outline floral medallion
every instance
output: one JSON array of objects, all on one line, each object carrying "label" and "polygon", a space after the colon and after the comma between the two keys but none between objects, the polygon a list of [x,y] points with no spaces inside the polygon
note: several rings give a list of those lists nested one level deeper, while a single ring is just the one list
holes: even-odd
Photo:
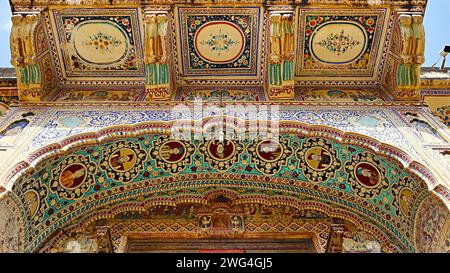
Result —
[{"label": "floral medallion", "polygon": [[55,42],[61,55],[59,57],[61,62],[65,64],[63,67],[65,74],[69,77],[94,77],[103,76],[108,77],[139,76],[143,75],[144,71],[142,56],[142,47],[139,10],[135,8],[130,8],[110,9],[106,15],[103,9],[89,9],[66,8],[54,10],[50,13],[54,16],[57,38]]},{"label": "floral medallion", "polygon": [[311,47],[311,53],[318,61],[326,63],[337,64],[343,64],[351,62],[359,58],[366,48],[367,44],[367,31],[358,23],[354,23],[342,21],[338,21],[336,22],[329,22],[316,29],[312,35],[310,49]]},{"label": "floral medallion", "polygon": [[203,24],[196,33],[195,38],[195,47],[196,51],[203,60],[213,63],[228,63],[232,62],[242,54],[245,46],[245,37],[243,32],[236,24],[225,21],[214,21]]},{"label": "floral medallion", "polygon": [[317,77],[324,77],[338,81],[346,79],[352,80],[356,77],[375,77],[378,70],[378,58],[382,57],[382,51],[378,50],[379,45],[383,43],[388,34],[384,31],[389,14],[388,9],[372,9],[364,11],[347,9],[337,11],[333,9],[323,8],[319,9],[302,7],[297,9],[297,57],[296,74],[297,78],[307,81],[317,79]]},{"label": "floral medallion", "polygon": [[175,13],[179,15],[175,17],[175,24],[177,28],[177,39],[180,52],[179,63],[179,68],[184,77],[190,77],[194,78],[207,76],[212,74],[229,79],[236,76],[250,78],[260,75],[261,65],[265,60],[261,58],[263,42],[261,32],[264,26],[262,7],[257,6],[239,7],[207,7],[195,6],[189,7],[181,6],[175,8]]}]

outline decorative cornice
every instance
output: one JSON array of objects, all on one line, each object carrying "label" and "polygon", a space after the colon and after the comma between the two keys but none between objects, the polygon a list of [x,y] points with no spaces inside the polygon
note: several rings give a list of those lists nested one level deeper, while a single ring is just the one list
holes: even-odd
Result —
[{"label": "decorative cornice", "polygon": [[[159,107],[171,109],[172,106],[180,105],[193,106],[195,102],[167,101],[113,101],[95,102],[73,101],[49,101],[31,102],[21,101],[13,104],[10,106],[17,107],[32,107],[36,108],[57,107],[118,107]],[[231,102],[232,104],[245,106],[246,105],[267,105],[290,106],[322,106],[343,107],[347,106],[354,107],[375,107],[373,108],[381,107],[386,108],[409,107],[426,107],[426,105],[421,102],[415,101],[391,101],[361,102],[363,101],[347,102],[311,101],[258,101],[256,102],[241,102],[235,103]],[[224,102],[205,101],[203,105],[211,105],[222,106]]]},{"label": "decorative cornice", "polygon": [[254,4],[269,5],[289,5],[293,6],[322,5],[333,6],[340,5],[354,7],[392,6],[395,7],[399,11],[423,12],[425,10],[428,0],[10,0],[10,2],[14,11],[26,9],[36,10],[36,8],[54,5],[74,5],[97,6],[120,5],[170,5],[181,4],[214,5],[221,5],[225,4],[240,5]]}]

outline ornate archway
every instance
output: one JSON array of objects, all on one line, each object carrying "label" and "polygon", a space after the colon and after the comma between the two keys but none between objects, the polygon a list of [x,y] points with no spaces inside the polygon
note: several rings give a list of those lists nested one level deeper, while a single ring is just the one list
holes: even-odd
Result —
[{"label": "ornate archway", "polygon": [[[30,155],[29,160],[19,164],[10,172],[11,187],[3,199],[2,209],[8,209],[16,218],[5,222],[15,226],[18,232],[2,239],[9,242],[12,248],[22,247],[26,252],[49,251],[72,232],[80,232],[105,219],[114,225],[122,213],[136,211],[149,214],[160,206],[169,207],[176,211],[178,206],[189,205],[202,207],[189,224],[198,224],[186,232],[197,238],[202,232],[200,217],[211,217],[218,213],[213,207],[222,204],[220,215],[236,216],[243,226],[238,233],[234,232],[230,225],[224,236],[257,236],[255,230],[245,229],[259,222],[245,213],[245,206],[264,206],[270,210],[288,208],[287,222],[298,225],[297,234],[306,234],[290,215],[312,210],[321,217],[315,224],[327,222],[325,230],[330,234],[332,219],[341,219],[356,230],[368,233],[381,244],[383,251],[398,252],[433,251],[444,249],[449,220],[447,202],[442,193],[437,196],[428,190],[436,182],[423,165],[415,162],[405,153],[398,149],[361,135],[345,133],[331,128],[310,126],[298,123],[281,123],[278,140],[242,138],[238,139],[224,139],[221,143],[208,139],[179,140],[170,138],[169,123],[148,123],[135,126],[109,128],[96,133],[76,136],[54,145],[50,145]],[[320,237],[320,231],[310,231],[315,251],[325,251],[324,241],[333,235]],[[273,217],[266,221],[267,230],[275,231],[277,218]],[[279,236],[287,236],[289,224],[277,228]],[[424,202],[435,204],[436,212],[430,211],[433,206],[424,206]],[[213,229],[204,236],[217,236]],[[213,201],[219,195],[225,202]]]}]

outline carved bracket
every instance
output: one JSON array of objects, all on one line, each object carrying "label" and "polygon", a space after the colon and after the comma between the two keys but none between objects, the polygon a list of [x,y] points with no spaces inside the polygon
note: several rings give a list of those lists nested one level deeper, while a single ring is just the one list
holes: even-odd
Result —
[{"label": "carved bracket", "polygon": [[39,66],[36,62],[36,51],[34,39],[35,30],[40,20],[40,15],[35,13],[33,14],[17,14],[12,16],[12,28],[10,36],[11,63],[16,69],[19,100],[30,101],[39,101],[41,93],[41,70]]},{"label": "carved bracket", "polygon": [[170,99],[171,94],[170,81],[170,76],[168,60],[168,37],[167,39],[168,31],[168,16],[167,12],[155,13],[146,12],[144,15],[145,31],[145,45],[144,50],[145,74],[146,96],[147,100],[163,100]]},{"label": "carved bracket", "polygon": [[420,75],[421,67],[425,60],[424,56],[425,44],[425,31],[423,23],[423,16],[419,14],[414,14],[404,13],[399,15],[399,20],[402,43],[402,51],[400,54],[400,64],[397,70],[396,81],[397,81],[398,89],[394,95],[399,99],[419,100]]},{"label": "carved bracket", "polygon": [[291,11],[284,13],[277,11],[273,11],[270,14],[270,59],[268,75],[268,83],[269,95],[271,99],[294,99],[295,94],[294,90],[295,78],[295,49],[294,16]]}]

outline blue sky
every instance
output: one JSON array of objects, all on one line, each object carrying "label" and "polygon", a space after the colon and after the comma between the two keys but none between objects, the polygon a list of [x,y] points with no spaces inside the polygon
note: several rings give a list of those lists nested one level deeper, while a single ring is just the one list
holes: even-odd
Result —
[{"label": "blue sky", "polygon": [[[425,18],[425,25],[427,38],[426,39],[426,61],[425,66],[430,66],[437,60],[439,51],[443,48],[444,45],[450,45],[450,0],[429,0],[429,2]],[[10,20],[11,14],[8,0],[0,0],[0,67],[10,67],[9,38],[9,33],[11,25]]]}]

